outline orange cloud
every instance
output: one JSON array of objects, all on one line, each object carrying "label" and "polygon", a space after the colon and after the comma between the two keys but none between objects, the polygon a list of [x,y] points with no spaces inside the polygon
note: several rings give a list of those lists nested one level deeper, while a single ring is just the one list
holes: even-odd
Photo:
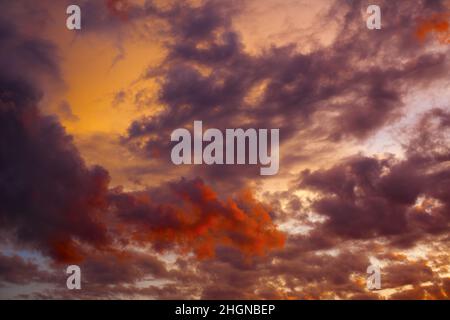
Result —
[{"label": "orange cloud", "polygon": [[139,243],[150,243],[162,250],[176,245],[183,252],[194,252],[199,259],[213,257],[218,246],[226,246],[235,248],[249,256],[262,256],[271,250],[284,247],[285,235],[277,229],[265,207],[255,199],[250,191],[244,191],[235,199],[222,200],[218,198],[216,193],[200,179],[190,181],[183,180],[170,186],[172,194],[162,202],[154,201],[149,194],[141,194],[130,196],[116,204],[119,212],[125,210],[126,212],[119,213],[125,225],[133,225],[132,240]]},{"label": "orange cloud", "polygon": [[424,42],[429,34],[434,34],[437,38],[440,43],[445,44],[450,44],[450,31],[449,24],[450,14],[436,14],[427,19],[420,21],[416,29],[415,35],[420,41]]}]

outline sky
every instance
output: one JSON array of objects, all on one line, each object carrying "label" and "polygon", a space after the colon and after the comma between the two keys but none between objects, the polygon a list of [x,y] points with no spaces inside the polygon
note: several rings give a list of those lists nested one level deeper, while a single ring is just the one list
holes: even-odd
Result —
[{"label": "sky", "polygon": [[[142,0],[0,1],[0,299],[449,299],[450,290],[449,250],[450,194],[450,2],[446,0],[385,1],[341,0],[191,0],[182,1]],[[274,176],[261,176],[258,165],[175,165],[171,160],[171,133],[178,128],[192,128],[194,121],[202,121],[204,128],[280,129],[279,172]],[[75,264],[82,269],[82,290],[67,290],[66,267]],[[81,7],[81,30],[66,29],[66,7],[76,3]],[[381,270],[381,289],[371,290],[366,287],[367,269],[375,260]],[[381,8],[382,29],[367,29],[367,7],[373,3]]]}]

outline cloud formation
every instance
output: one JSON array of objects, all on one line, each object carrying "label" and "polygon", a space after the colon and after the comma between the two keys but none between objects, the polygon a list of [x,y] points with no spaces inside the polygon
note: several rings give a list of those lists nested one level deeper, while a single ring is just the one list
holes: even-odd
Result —
[{"label": "cloud formation", "polygon": [[177,243],[183,251],[194,251],[199,258],[213,257],[217,246],[230,246],[239,250],[249,256],[266,254],[269,250],[282,248],[284,244],[284,235],[277,230],[267,209],[260,203],[254,199],[250,191],[243,192],[236,200],[230,199],[224,201],[218,198],[217,194],[200,179],[188,181],[184,179],[167,186],[168,192],[161,187],[156,190],[151,190],[134,194],[112,194],[112,201],[122,224],[133,226],[132,240],[140,244],[150,242],[156,249],[170,247]]},{"label": "cloud formation", "polygon": [[[131,100],[140,109],[119,142],[133,155],[124,157],[131,180],[145,180],[138,190],[111,184],[112,171],[87,161],[76,139],[67,133],[63,125],[76,119],[69,99],[59,106],[60,119],[47,113],[48,82],[64,83],[58,39],[45,39],[21,22],[31,14],[24,5],[0,0],[4,12],[0,14],[0,177],[0,245],[14,251],[0,254],[0,294],[16,295],[12,289],[35,283],[46,288],[31,288],[19,298],[91,298],[320,299],[435,298],[448,300],[450,191],[449,102],[439,105],[430,97],[419,103],[419,116],[410,116],[412,95],[448,83],[448,46],[428,40],[430,33],[444,34],[448,27],[441,18],[446,9],[446,1],[380,2],[383,12],[383,32],[366,30],[363,12],[367,1],[332,1],[323,8],[315,29],[336,21],[330,42],[307,46],[302,43],[268,44],[259,50],[250,50],[236,19],[248,13],[248,2],[206,0],[198,3],[180,2],[164,5],[156,1],[83,1],[83,35],[73,41],[93,43],[107,37],[124,50],[121,59],[127,59],[127,43],[123,34],[132,35],[135,42],[159,39],[164,51],[162,62],[140,71],[132,85],[117,88],[110,110],[127,109]],[[249,166],[206,166],[174,168],[169,161],[171,130],[189,125],[195,120],[202,120],[205,126],[222,129],[234,127],[281,128],[281,181],[264,180]],[[365,151],[367,141],[406,117],[406,124],[397,154]],[[83,271],[83,291],[71,292],[61,287],[65,284],[63,265],[79,263]],[[374,256],[381,261],[383,290],[374,292],[365,288],[365,270]],[[52,7],[49,0],[38,6],[37,17],[46,17]],[[132,168],[135,158],[149,162]],[[40,260],[27,259],[29,252],[39,255]],[[93,149],[101,140],[92,139]],[[13,14],[17,22],[6,19]],[[118,157],[113,151],[106,157]]]}]

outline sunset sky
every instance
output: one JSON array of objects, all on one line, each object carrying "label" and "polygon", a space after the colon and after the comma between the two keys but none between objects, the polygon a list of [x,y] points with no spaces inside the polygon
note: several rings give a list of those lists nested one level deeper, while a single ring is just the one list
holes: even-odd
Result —
[{"label": "sunset sky", "polygon": [[[450,299],[450,0],[381,1],[345,0],[133,0],[0,0],[0,299],[341,299]],[[172,130],[191,127],[197,119],[207,128],[280,128],[280,165],[278,175],[260,176],[260,165],[174,165],[170,159]],[[82,291],[66,289],[66,267],[75,263],[82,269]],[[82,30],[66,29],[66,7],[78,3],[82,14]],[[381,290],[366,289],[367,267],[376,261],[381,267]],[[382,14],[382,29],[370,31],[366,25],[368,5],[379,4]]]}]

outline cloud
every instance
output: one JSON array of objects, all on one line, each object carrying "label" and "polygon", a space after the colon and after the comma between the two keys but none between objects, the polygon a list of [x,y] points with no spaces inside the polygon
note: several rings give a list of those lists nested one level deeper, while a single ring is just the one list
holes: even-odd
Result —
[{"label": "cloud", "polygon": [[[2,95],[0,119],[3,151],[0,158],[2,169],[0,191],[2,228],[12,232],[21,243],[33,246],[61,262],[80,262],[84,257],[83,245],[91,245],[98,249],[109,247],[112,241],[106,221],[111,215],[110,206],[115,205],[122,223],[135,225],[140,233],[136,233],[137,239],[142,238],[156,246],[160,243],[164,245],[181,244],[188,252],[192,247],[199,257],[211,256],[217,244],[232,245],[249,254],[263,254],[266,249],[279,248],[283,243],[283,236],[275,228],[268,213],[248,193],[240,197],[240,204],[231,200],[224,202],[220,201],[215,193],[200,180],[179,182],[171,185],[168,197],[175,196],[166,203],[154,204],[148,201],[145,195],[140,196],[118,192],[110,194],[108,172],[100,167],[87,168],[70,138],[54,118],[41,115],[36,106],[38,99],[32,88],[21,82],[11,82],[1,79]],[[150,198],[161,191],[157,189],[148,191]],[[180,208],[172,204],[175,199],[182,202]]]},{"label": "cloud", "polygon": [[26,260],[17,255],[9,256],[4,255],[0,253],[0,284],[5,285],[6,283],[23,285],[31,283],[35,281],[49,281],[53,280],[51,274],[47,272],[40,270],[38,265],[32,262],[33,261]]},{"label": "cloud", "polygon": [[[57,77],[59,73],[55,50],[52,45],[43,40],[22,37],[12,25],[3,29],[5,34],[0,44],[3,49],[12,46],[8,51],[2,50],[0,63],[5,71],[0,77],[0,124],[1,143],[0,164],[2,169],[0,175],[0,218],[2,222],[2,229],[9,231],[21,242],[32,246],[61,261],[77,261],[80,257],[76,239],[93,244],[104,244],[109,243],[105,228],[100,221],[101,212],[107,205],[105,199],[109,178],[107,172],[99,167],[87,168],[73,144],[71,137],[67,135],[56,119],[42,114],[38,108],[41,95],[34,76],[26,77],[34,71],[50,73]],[[24,49],[31,57],[18,59]]]},{"label": "cloud", "polygon": [[445,44],[450,44],[450,27],[449,29],[450,13],[441,13],[439,14],[435,14],[428,18],[421,20],[416,28],[416,37],[422,42],[424,42],[430,34],[435,34],[440,43]]},{"label": "cloud", "polygon": [[111,14],[116,16],[125,21],[128,19],[128,12],[130,4],[127,0],[105,0],[105,3],[107,8]]},{"label": "cloud", "polygon": [[270,250],[283,248],[284,236],[273,223],[268,211],[262,204],[255,200],[249,191],[243,193],[235,199],[221,200],[216,193],[199,179],[189,181],[183,179],[165,187],[132,194],[122,194],[112,195],[112,202],[122,223],[126,226],[132,226],[132,236],[130,240],[142,244],[149,243],[157,249],[170,248],[174,245],[179,246],[182,251],[194,251],[199,258],[214,257],[216,248],[220,246],[229,246],[237,249],[249,256],[266,254]]},{"label": "cloud", "polygon": [[63,120],[74,122],[79,121],[79,117],[74,114],[73,113],[72,108],[68,102],[66,101],[62,101],[59,105],[58,110]]},{"label": "cloud", "polygon": [[[326,141],[329,147],[364,141],[378,130],[400,118],[404,111],[404,97],[415,88],[444,78],[448,59],[447,54],[426,52],[419,44],[411,43],[412,34],[410,25],[419,14],[428,14],[437,9],[423,1],[407,6],[389,1],[382,4],[386,15],[382,32],[373,32],[362,27],[360,7],[365,3],[359,1],[351,7],[344,5],[332,5],[324,18],[340,13],[344,17],[335,40],[329,47],[317,46],[307,53],[302,52],[300,45],[292,44],[279,47],[272,46],[253,55],[247,51],[240,35],[230,22],[240,7],[233,4],[206,1],[198,6],[183,5],[182,13],[177,5],[164,10],[147,3],[147,14],[163,21],[170,26],[165,43],[168,53],[162,65],[149,67],[141,81],[143,85],[150,79],[160,84],[158,102],[164,106],[161,112],[136,119],[130,126],[122,142],[136,153],[149,159],[156,148],[167,162],[170,151],[169,133],[177,128],[186,127],[200,118],[206,126],[222,129],[244,124],[248,127],[259,128],[280,128],[282,170],[288,170],[292,162],[283,163],[283,157],[288,157],[288,150],[283,156],[283,146],[300,138],[308,141],[310,145]],[[202,176],[206,182],[216,181],[219,175],[224,184],[246,183],[254,177],[252,170],[242,171],[240,167],[228,168],[232,174],[225,174],[216,167],[204,167]],[[249,99],[249,94],[256,91],[259,95],[257,100]]]},{"label": "cloud", "polygon": [[[448,148],[449,114],[441,109],[434,109],[425,114],[414,129],[416,133],[411,139],[407,154],[408,159],[400,160],[391,157],[381,159],[357,155],[349,158],[329,169],[319,170],[314,172],[304,171],[301,175],[299,188],[317,191],[322,197],[313,203],[313,210],[327,218],[323,226],[323,232],[338,235],[345,238],[363,239],[381,237],[393,238],[393,242],[398,245],[411,245],[427,234],[441,234],[446,232],[449,221],[448,213],[450,200],[447,190],[450,183],[448,179],[449,171],[447,162],[450,155]],[[431,127],[430,122],[435,124],[435,128]]]},{"label": "cloud", "polygon": [[[282,247],[284,239],[282,234],[277,230],[265,208],[248,193],[241,195],[237,202],[233,200],[221,201],[212,189],[199,180],[188,181],[184,180],[152,190],[143,191],[141,195],[110,189],[108,172],[100,166],[87,167],[70,137],[55,117],[44,115],[39,108],[42,98],[41,87],[38,77],[40,73],[51,75],[58,81],[60,74],[57,50],[51,43],[36,36],[25,35],[13,25],[5,23],[2,18],[0,25],[2,31],[0,62],[3,71],[0,77],[0,130],[1,140],[0,167],[0,213],[1,227],[13,241],[37,250],[61,263],[81,263],[95,251],[116,252],[114,246],[117,239],[135,240],[141,238],[155,247],[179,245],[186,252],[194,250],[199,257],[212,256],[217,245],[231,245],[250,255],[263,254],[268,250]],[[67,103],[63,102],[59,108],[65,118],[74,118]],[[155,193],[164,195],[168,202],[148,202],[146,197],[154,197]],[[123,230],[115,229],[114,214],[120,221]],[[181,206],[174,205],[175,198]],[[140,231],[141,225],[148,228]]]},{"label": "cloud", "polygon": [[[450,118],[446,105],[427,112],[412,129],[404,146],[404,156],[353,154],[337,162],[329,158],[325,167],[306,169],[282,190],[275,192],[245,188],[247,184],[260,182],[249,167],[199,167],[185,169],[177,180],[166,156],[170,154],[169,132],[200,119],[208,126],[223,129],[229,127],[279,128],[289,161],[284,163],[290,170],[306,159],[317,160],[304,145],[320,144],[326,150],[335,150],[346,144],[358,144],[401,117],[405,109],[405,95],[444,78],[448,73],[448,56],[443,50],[429,51],[418,42],[411,27],[421,17],[430,17],[444,7],[442,1],[418,1],[411,3],[383,1],[383,30],[375,33],[367,30],[360,13],[365,1],[354,1],[353,8],[336,1],[326,14],[341,16],[336,39],[327,45],[318,45],[306,50],[301,45],[269,46],[256,53],[250,53],[233,21],[245,4],[239,2],[205,1],[197,5],[177,3],[163,7],[150,0],[141,5],[128,3],[126,11],[116,7],[117,1],[82,2],[86,31],[114,37],[125,30],[136,32],[134,23],[158,20],[163,27],[153,31],[163,39],[167,55],[162,64],[143,71],[144,76],[138,81],[145,92],[147,80],[156,81],[160,86],[156,99],[163,111],[148,117],[136,118],[120,142],[143,159],[153,156],[151,164],[125,170],[147,178],[141,185],[153,185],[134,191],[111,187],[108,171],[99,166],[89,167],[58,120],[41,112],[45,90],[39,78],[45,76],[61,83],[58,53],[54,44],[23,31],[0,15],[0,169],[0,215],[1,241],[40,252],[49,264],[49,272],[42,272],[36,263],[20,257],[0,255],[0,281],[4,284],[51,283],[51,288],[32,290],[22,298],[209,298],[331,299],[385,298],[384,292],[369,292],[365,286],[365,271],[373,255],[383,262],[383,284],[394,291],[391,298],[448,298],[448,229],[450,206],[448,133]],[[78,293],[65,291],[61,264],[78,263],[83,267],[83,291]],[[114,102],[143,101],[147,96],[131,97],[133,90],[118,90]],[[408,250],[424,252],[427,260],[415,259]],[[90,147],[100,153],[98,143],[108,139],[100,138]],[[71,118],[70,108],[65,106],[59,111]]]}]

